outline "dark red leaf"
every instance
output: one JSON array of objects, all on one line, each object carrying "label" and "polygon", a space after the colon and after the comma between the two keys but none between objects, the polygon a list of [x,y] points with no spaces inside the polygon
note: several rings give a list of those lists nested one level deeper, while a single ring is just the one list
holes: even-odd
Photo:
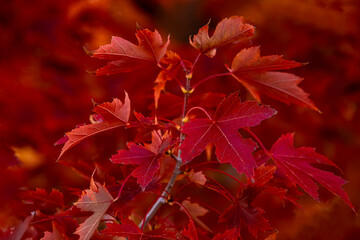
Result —
[{"label": "dark red leaf", "polygon": [[253,170],[256,164],[252,154],[257,145],[250,139],[245,139],[238,133],[238,129],[248,127],[256,126],[263,120],[269,118],[277,112],[267,106],[259,106],[257,102],[253,101],[248,101],[241,103],[238,94],[234,93],[220,103],[213,119],[198,119],[192,120],[184,125],[182,130],[187,136],[181,146],[182,155],[182,159],[185,163],[190,161],[201,153],[208,144],[212,142],[216,147],[216,154],[220,162],[225,163],[229,163],[240,173],[245,173],[250,179],[253,175]]},{"label": "dark red leaf", "polygon": [[232,205],[223,212],[219,219],[219,222],[226,222],[228,228],[237,228],[237,233],[239,236],[242,226],[245,226],[251,234],[256,238],[259,231],[264,231],[272,229],[269,224],[267,219],[263,217],[264,211],[260,208],[254,207],[244,202],[245,201],[238,200]]},{"label": "dark red leaf", "polygon": [[312,197],[318,201],[318,187],[315,181],[317,182],[341,198],[354,210],[354,207],[351,203],[347,194],[341,187],[346,181],[330,172],[316,168],[311,164],[321,164],[335,166],[328,158],[316,152],[314,148],[304,147],[294,148],[294,134],[289,133],[280,137],[274,144],[271,150],[273,158],[277,165],[284,173],[288,178],[292,184],[297,184]]},{"label": "dark red leaf", "polygon": [[153,178],[155,174],[159,169],[160,165],[159,160],[164,156],[165,152],[170,145],[171,141],[171,137],[166,132],[161,138],[160,131],[152,131],[152,143],[144,146],[142,145],[138,145],[132,142],[128,143],[129,150],[119,150],[117,154],[112,156],[111,161],[118,164],[134,164],[139,165],[131,174],[138,179],[138,182],[144,190]]}]

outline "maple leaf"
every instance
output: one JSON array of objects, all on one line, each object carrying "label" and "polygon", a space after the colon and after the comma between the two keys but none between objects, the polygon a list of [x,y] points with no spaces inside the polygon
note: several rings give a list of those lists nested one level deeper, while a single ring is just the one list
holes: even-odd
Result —
[{"label": "maple leaf", "polygon": [[[201,221],[198,217],[203,216],[208,212],[208,210],[197,203],[193,203],[188,200],[184,200],[181,204],[182,204],[189,214],[194,222],[195,222],[200,226],[207,231],[211,233],[212,231],[206,224]],[[182,208],[181,210],[183,210]]]},{"label": "maple leaf", "polygon": [[47,193],[47,191],[43,189],[37,188],[36,191],[26,191],[20,194],[21,198],[28,203],[26,205],[33,209],[32,211],[39,210],[47,210],[45,211],[53,210],[64,207],[64,198],[62,193],[55,189],[54,189],[49,193]]},{"label": "maple leaf", "polygon": [[269,224],[267,219],[263,217],[264,211],[260,208],[251,206],[251,205],[241,200],[238,200],[232,205],[225,210],[219,218],[219,222],[226,222],[228,228],[233,229],[231,228],[236,228],[237,235],[240,235],[241,225],[245,225],[250,233],[256,238],[258,231],[264,231],[272,229]]},{"label": "maple leaf", "polygon": [[168,148],[171,144],[171,136],[167,132],[161,137],[160,131],[152,131],[152,143],[144,146],[131,142],[127,144],[128,150],[119,150],[117,154],[112,156],[111,159],[112,162],[118,164],[133,164],[140,165],[132,172],[132,176],[136,177],[138,182],[144,190],[148,184],[149,184],[160,167],[159,161],[163,158]]},{"label": "maple leaf", "polygon": [[111,43],[100,47],[92,53],[92,57],[111,60],[107,66],[97,69],[96,74],[97,76],[115,74],[123,72],[129,72],[142,67],[147,64],[157,65],[165,54],[170,41],[168,36],[167,42],[164,44],[160,35],[157,30],[153,31],[153,32],[147,29],[139,30],[135,33],[138,43],[138,45],[133,44],[127,40],[120,37],[112,36]]},{"label": "maple leaf", "polygon": [[94,181],[92,177],[90,185],[90,189],[84,191],[81,197],[74,205],[83,211],[89,211],[94,213],[82,223],[79,226],[76,230],[76,234],[80,235],[80,240],[89,240],[92,236],[97,228],[101,219],[110,206],[113,202],[113,198],[106,188],[99,183]]},{"label": "maple leaf", "polygon": [[215,235],[212,239],[213,240],[237,240],[238,238],[237,229],[235,228],[234,228],[226,230],[224,233],[219,233]]},{"label": "maple leaf", "polygon": [[122,223],[121,224],[115,223],[107,223],[105,229],[100,232],[104,235],[107,236],[125,237],[129,240],[154,240],[158,239],[169,240],[173,240],[178,239],[176,236],[176,232],[174,232],[168,229],[161,228],[151,231],[144,233],[142,231],[135,223],[128,219],[124,219]]},{"label": "maple leaf", "polygon": [[347,194],[341,187],[346,181],[330,172],[316,168],[311,164],[323,164],[337,167],[337,166],[324,156],[316,152],[314,148],[304,147],[294,148],[294,133],[289,133],[280,137],[274,144],[271,149],[271,153],[274,161],[281,170],[293,184],[297,184],[299,186],[313,198],[319,201],[318,196],[318,187],[315,181],[317,182],[341,198],[354,210],[354,206],[351,203]]},{"label": "maple leaf", "polygon": [[273,55],[260,57],[260,48],[258,46],[241,50],[235,57],[229,70],[234,78],[247,88],[254,98],[260,102],[259,92],[262,92],[267,95],[283,102],[287,104],[292,103],[319,111],[319,110],[311,101],[303,90],[297,86],[303,79],[293,74],[273,71],[293,68],[304,65],[303,64],[281,58],[283,56]]},{"label": "maple leaf", "polygon": [[200,154],[209,143],[214,143],[216,147],[216,155],[221,163],[229,163],[240,173],[245,173],[250,179],[253,175],[253,170],[256,164],[252,154],[257,145],[250,139],[243,139],[237,129],[248,127],[256,126],[263,120],[269,118],[277,112],[267,106],[259,106],[256,101],[248,101],[241,103],[238,93],[234,93],[220,103],[215,113],[213,119],[198,119],[192,120],[183,126],[182,131],[187,136],[181,146],[181,156],[184,163],[188,162]]},{"label": "maple leaf", "polygon": [[188,69],[190,69],[192,65],[191,62],[181,59],[181,57],[177,54],[176,53],[171,51],[167,51],[166,56],[162,58],[160,64],[166,66],[159,73],[155,81],[154,93],[155,107],[156,109],[158,106],[158,100],[160,96],[160,93],[165,90],[165,88],[166,82],[171,80],[177,77],[177,75],[180,69],[182,69],[182,63]]},{"label": "maple leaf", "polygon": [[245,24],[243,18],[238,16],[234,16],[232,17],[223,19],[221,22],[219,22],[212,36],[210,38],[208,33],[209,23],[199,29],[198,33],[189,39],[190,44],[195,48],[201,52],[209,57],[214,57],[216,54],[216,49],[219,47],[246,39],[252,36],[254,32],[254,27],[249,24]]},{"label": "maple leaf", "polygon": [[123,104],[119,99],[115,98],[113,100],[111,103],[107,102],[96,106],[93,111],[99,115],[100,115],[99,121],[91,124],[80,126],[65,134],[68,138],[64,145],[58,158],[58,161],[64,153],[82,141],[91,136],[119,127],[125,126],[129,119],[130,111],[130,101],[127,93],[125,91],[125,99]]},{"label": "maple leaf", "polygon": [[44,236],[41,240],[65,240],[69,239],[62,231],[60,227],[54,222],[52,222],[53,232],[46,232],[45,231]]}]

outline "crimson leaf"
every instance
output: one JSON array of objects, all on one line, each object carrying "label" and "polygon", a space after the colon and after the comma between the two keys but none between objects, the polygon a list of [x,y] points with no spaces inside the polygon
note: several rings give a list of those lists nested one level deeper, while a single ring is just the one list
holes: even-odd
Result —
[{"label": "crimson leaf", "polygon": [[185,163],[190,161],[201,153],[208,144],[212,142],[216,147],[216,154],[220,162],[225,163],[229,163],[240,173],[244,173],[251,178],[255,172],[253,170],[256,164],[252,154],[257,145],[250,139],[243,139],[237,129],[248,127],[256,126],[263,120],[269,118],[277,112],[267,106],[259,106],[257,102],[253,101],[248,101],[241,103],[238,93],[234,93],[220,103],[213,118],[214,119],[198,119],[192,120],[183,126],[182,131],[187,136],[181,146],[181,155],[182,159]]},{"label": "crimson leaf", "polygon": [[153,178],[155,174],[160,168],[160,164],[159,162],[164,155],[171,142],[171,137],[166,132],[162,138],[160,132],[154,131],[152,133],[152,143],[148,145],[138,145],[132,142],[128,143],[127,148],[128,146],[129,150],[119,150],[117,154],[112,156],[111,161],[118,164],[134,164],[139,165],[131,174],[138,179],[138,182],[144,190]]},{"label": "crimson leaf", "polygon": [[277,165],[293,184],[297,184],[312,197],[318,201],[318,187],[315,182],[316,181],[333,193],[337,195],[341,198],[354,210],[354,207],[351,203],[347,194],[341,187],[346,181],[330,172],[316,168],[311,164],[321,164],[335,166],[328,158],[316,152],[314,148],[304,147],[294,148],[294,134],[289,133],[280,137],[273,145],[271,151],[273,159]]}]

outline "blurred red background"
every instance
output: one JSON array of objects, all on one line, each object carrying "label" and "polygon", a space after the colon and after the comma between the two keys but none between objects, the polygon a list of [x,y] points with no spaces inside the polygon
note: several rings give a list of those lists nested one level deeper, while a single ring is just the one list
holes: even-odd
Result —
[{"label": "blurred red background", "polygon": [[[343,177],[350,182],[344,186],[356,208],[360,207],[360,55],[360,2],[355,0],[250,0],[246,1],[230,0],[133,0],[90,0],[76,1],[15,0],[3,1],[0,11],[0,138],[0,225],[2,229],[17,223],[19,219],[11,215],[11,208],[18,199],[17,192],[24,188],[29,189],[41,188],[45,189],[88,186],[88,180],[63,164],[55,162],[61,147],[54,147],[54,143],[77,124],[87,122],[92,106],[91,98],[97,102],[109,101],[114,97],[122,98],[124,90],[128,91],[132,101],[132,108],[144,113],[149,112],[148,106],[143,106],[144,99],[152,98],[153,79],[146,80],[146,75],[140,73],[124,74],[108,77],[95,77],[85,70],[92,71],[105,63],[90,58],[82,48],[94,49],[109,42],[113,34],[135,42],[136,23],[144,27],[159,30],[163,37],[170,33],[171,47],[186,59],[193,59],[194,53],[188,43],[188,38],[211,19],[211,27],[225,17],[236,15],[244,16],[245,20],[256,27],[256,35],[252,43],[261,46],[263,55],[272,54],[282,54],[288,59],[310,63],[292,72],[305,78],[301,85],[323,114],[291,105],[286,105],[264,97],[264,103],[269,104],[279,111],[278,115],[267,123],[266,127],[255,129],[268,147],[283,133],[296,131],[296,144],[316,147],[317,151],[329,157],[343,170]],[[277,239],[360,239],[360,220],[342,201],[324,191],[322,197],[325,203],[318,203],[306,196],[301,200],[304,210],[289,206],[274,209],[270,204],[265,210],[272,225],[280,232]],[[82,160],[93,162],[117,148],[118,137],[109,135],[106,142],[94,138],[80,147],[79,154],[68,154],[68,160],[81,155]],[[223,88],[230,92],[240,85],[226,80]],[[144,77],[144,84],[139,87],[136,77]]]}]

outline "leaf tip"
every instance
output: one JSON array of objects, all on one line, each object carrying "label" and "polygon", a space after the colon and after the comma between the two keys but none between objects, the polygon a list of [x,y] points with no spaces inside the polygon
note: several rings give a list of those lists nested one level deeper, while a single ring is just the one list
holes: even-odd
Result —
[{"label": "leaf tip", "polygon": [[94,55],[95,51],[93,50],[91,50],[87,49],[84,45],[83,47],[83,51],[84,49],[85,53],[91,57]]}]

